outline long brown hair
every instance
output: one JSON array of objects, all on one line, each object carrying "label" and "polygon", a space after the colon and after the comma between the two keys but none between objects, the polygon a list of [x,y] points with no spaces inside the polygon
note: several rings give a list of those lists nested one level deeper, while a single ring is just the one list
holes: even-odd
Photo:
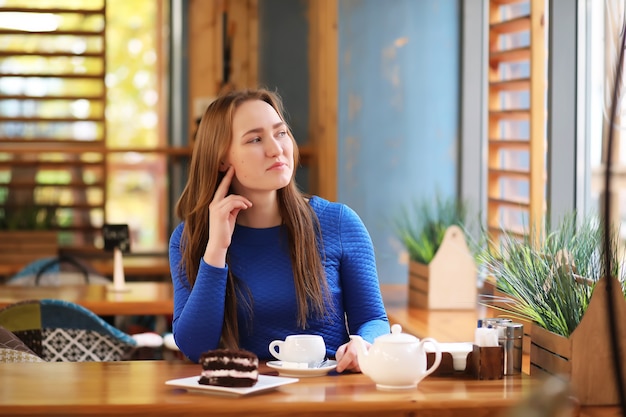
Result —
[{"label": "long brown hair", "polygon": [[[184,268],[189,285],[193,287],[208,240],[209,232],[209,218],[208,207],[223,176],[219,169],[219,164],[226,156],[232,140],[232,122],[235,111],[242,103],[252,100],[261,100],[271,105],[285,123],[283,106],[279,96],[271,91],[260,89],[227,92],[209,105],[202,118],[198,127],[186,185],[176,205],[176,213],[185,223],[181,241],[182,254],[181,269]],[[308,203],[309,196],[301,192],[295,184],[295,168],[290,183],[277,192],[280,215],[287,230],[298,308],[298,325],[306,329],[307,318],[313,315],[319,318],[324,318],[332,307],[327,283],[320,253],[323,253],[320,227],[318,218]],[[221,345],[232,349],[238,346],[239,332],[237,321],[237,303],[246,300],[241,297],[242,293],[236,278],[229,267]],[[294,147],[294,167],[298,166],[299,160],[298,149],[291,130],[287,128]]]}]

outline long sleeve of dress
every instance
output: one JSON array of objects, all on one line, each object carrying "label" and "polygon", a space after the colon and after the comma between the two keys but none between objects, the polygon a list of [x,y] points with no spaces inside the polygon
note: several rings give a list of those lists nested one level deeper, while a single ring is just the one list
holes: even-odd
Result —
[{"label": "long sleeve of dress", "polygon": [[224,315],[227,274],[228,268],[218,268],[211,266],[200,260],[199,270],[192,290],[189,285],[186,278],[184,269],[179,268],[181,258],[180,241],[184,224],[180,224],[171,235],[169,249],[169,258],[174,288],[173,334],[177,345],[192,361],[197,362],[201,353],[207,350],[217,348],[221,334]]},{"label": "long sleeve of dress", "polygon": [[358,334],[366,340],[373,342],[374,338],[382,334],[389,333],[389,325],[380,290],[373,244],[370,235],[358,215],[348,206],[342,205],[341,221],[339,231],[340,238],[336,241],[340,242],[341,259],[339,272],[340,284],[343,296],[343,302],[350,334]]}]

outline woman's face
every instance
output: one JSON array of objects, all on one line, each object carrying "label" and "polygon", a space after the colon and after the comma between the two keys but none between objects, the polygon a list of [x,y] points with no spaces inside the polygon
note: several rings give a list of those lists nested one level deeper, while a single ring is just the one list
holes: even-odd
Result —
[{"label": "woman's face", "polygon": [[251,100],[243,103],[235,110],[232,129],[233,135],[227,157],[227,165],[232,165],[235,169],[235,177],[232,183],[233,190],[239,194],[258,191],[273,191],[287,186],[291,180],[293,169],[293,143],[286,126],[272,106],[262,100]]}]

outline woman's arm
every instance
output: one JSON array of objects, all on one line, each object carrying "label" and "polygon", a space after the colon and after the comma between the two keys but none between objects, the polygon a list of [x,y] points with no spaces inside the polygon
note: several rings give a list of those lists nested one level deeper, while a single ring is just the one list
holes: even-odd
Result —
[{"label": "woman's arm", "polygon": [[197,362],[201,353],[218,347],[223,325],[227,275],[228,269],[213,267],[200,260],[199,271],[192,289],[187,280],[184,268],[179,268],[181,257],[180,241],[182,234],[183,226],[182,222],[174,231],[170,239],[169,250],[169,256],[174,292],[173,333],[177,346],[192,361]]},{"label": "woman's arm", "polygon": [[357,334],[363,337],[366,341],[371,342],[380,335],[389,333],[390,329],[380,289],[373,244],[368,231],[356,212],[347,206],[344,206],[341,213],[340,233],[342,249],[340,276],[348,327],[350,334]]},{"label": "woman's arm", "polygon": [[[362,221],[356,213],[347,206],[342,206],[340,221],[341,257],[340,268],[340,276],[343,298],[349,333],[360,335],[368,348],[375,338],[390,331],[388,320],[382,299],[377,272],[374,250],[370,235]],[[338,347],[336,354],[337,364],[337,373],[346,370],[357,372],[361,371],[358,361],[357,350],[351,341]]]}]

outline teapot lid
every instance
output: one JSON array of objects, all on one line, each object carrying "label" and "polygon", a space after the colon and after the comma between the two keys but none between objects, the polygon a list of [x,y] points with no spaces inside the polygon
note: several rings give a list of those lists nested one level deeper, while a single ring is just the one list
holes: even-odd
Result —
[{"label": "teapot lid", "polygon": [[375,343],[379,341],[385,343],[410,343],[417,342],[420,340],[412,335],[406,333],[402,333],[402,328],[400,324],[395,324],[391,326],[391,333],[377,337],[375,340]]}]

